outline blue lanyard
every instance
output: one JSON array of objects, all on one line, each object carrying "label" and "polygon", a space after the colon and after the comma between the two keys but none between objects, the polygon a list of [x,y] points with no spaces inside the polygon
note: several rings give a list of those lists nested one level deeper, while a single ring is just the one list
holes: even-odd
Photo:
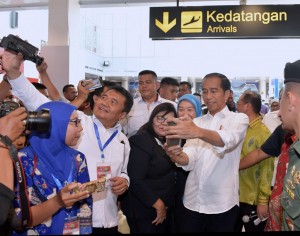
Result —
[{"label": "blue lanyard", "polygon": [[99,133],[98,129],[96,124],[94,122],[94,128],[98,143],[99,148],[101,151],[101,159],[104,160],[104,154],[103,152],[104,150],[114,138],[117,135],[118,131],[119,130],[114,131],[114,132],[110,137],[104,144],[104,146],[102,146],[102,144]]},{"label": "blue lanyard", "polygon": [[[63,186],[62,185],[60,181],[52,174],[51,175],[57,186],[59,190],[61,190]],[[72,166],[68,179],[67,184],[65,181],[65,185],[66,185],[72,182],[72,177],[73,167],[73,163],[72,161]]]}]

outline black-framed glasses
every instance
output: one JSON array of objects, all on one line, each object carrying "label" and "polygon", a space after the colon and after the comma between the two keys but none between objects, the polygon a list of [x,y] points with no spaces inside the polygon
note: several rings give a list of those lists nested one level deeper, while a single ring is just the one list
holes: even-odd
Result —
[{"label": "black-framed glasses", "polygon": [[167,118],[166,118],[162,116],[156,116],[157,121],[160,123],[161,123],[165,122]]},{"label": "black-framed glasses", "polygon": [[70,119],[69,122],[71,122],[75,123],[75,126],[78,127],[81,122],[81,119],[77,118],[73,118],[75,119]]}]

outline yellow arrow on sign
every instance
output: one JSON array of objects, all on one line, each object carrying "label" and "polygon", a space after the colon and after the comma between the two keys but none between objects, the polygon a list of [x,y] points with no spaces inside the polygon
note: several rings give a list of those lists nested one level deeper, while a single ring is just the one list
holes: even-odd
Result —
[{"label": "yellow arrow on sign", "polygon": [[172,28],[176,25],[176,19],[174,19],[170,24],[169,21],[169,12],[163,12],[163,22],[162,24],[159,20],[155,19],[155,25],[162,30],[162,31],[166,33]]}]

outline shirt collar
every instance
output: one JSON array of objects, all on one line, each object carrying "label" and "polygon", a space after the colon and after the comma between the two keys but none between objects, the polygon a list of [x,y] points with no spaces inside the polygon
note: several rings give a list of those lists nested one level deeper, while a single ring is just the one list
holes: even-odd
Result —
[{"label": "shirt collar", "polygon": [[292,148],[299,154],[300,154],[300,140],[299,139],[292,144]]},{"label": "shirt collar", "polygon": [[[141,96],[135,99],[138,103],[143,102],[145,102]],[[158,93],[157,95],[156,93],[157,99],[158,100],[154,101],[154,103],[157,102],[157,101],[162,102],[162,99]]]},{"label": "shirt collar", "polygon": [[258,123],[262,121],[262,117],[260,116],[258,116],[258,117],[254,119],[249,123],[249,127],[252,128]]},{"label": "shirt collar", "polygon": [[[228,113],[229,115],[231,111],[228,109],[227,104],[223,109],[215,114],[216,117],[221,117],[222,118],[228,115]],[[214,117],[210,114],[209,110],[207,114],[212,117]]]},{"label": "shirt collar", "polygon": [[122,130],[122,126],[121,126],[120,122],[117,122],[114,127],[112,127],[108,129],[105,128],[99,119],[96,118],[94,114],[92,115],[92,119],[95,124],[103,129],[104,129],[114,132],[116,130],[120,131]]}]

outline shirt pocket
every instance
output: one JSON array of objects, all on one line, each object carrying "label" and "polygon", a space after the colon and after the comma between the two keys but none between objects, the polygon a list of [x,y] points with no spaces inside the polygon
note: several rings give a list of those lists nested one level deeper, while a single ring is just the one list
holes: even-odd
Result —
[{"label": "shirt pocket", "polygon": [[128,125],[128,129],[129,133],[135,132],[144,124],[148,121],[148,119],[145,115],[143,111],[138,111],[136,110],[131,113],[128,114],[129,120]]}]

